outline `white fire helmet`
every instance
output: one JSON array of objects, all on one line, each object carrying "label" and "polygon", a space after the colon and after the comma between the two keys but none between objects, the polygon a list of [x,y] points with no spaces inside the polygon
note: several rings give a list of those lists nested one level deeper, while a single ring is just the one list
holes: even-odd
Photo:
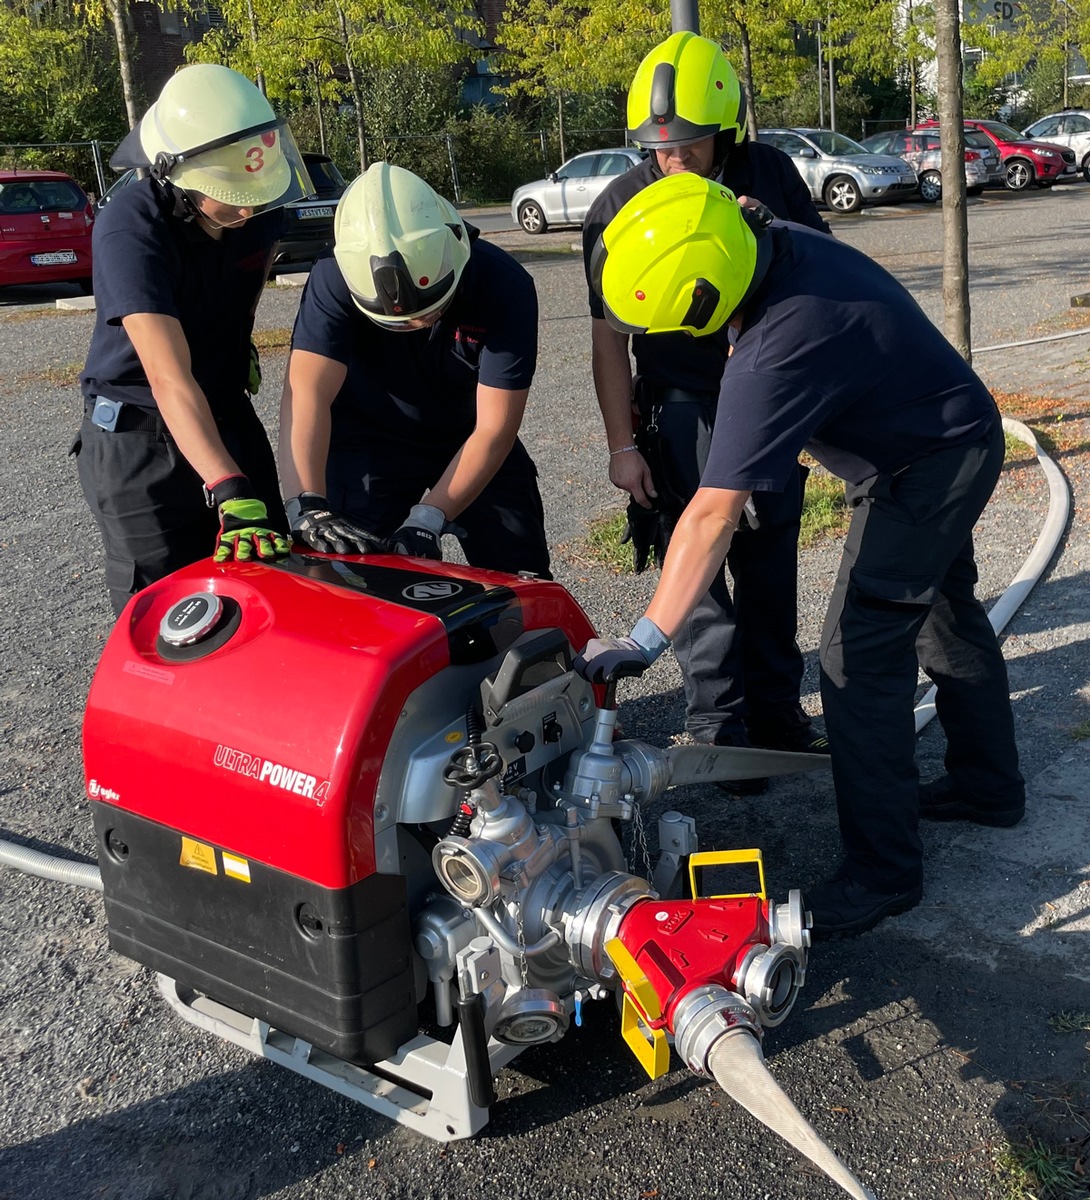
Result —
[{"label": "white fire helmet", "polygon": [[279,207],[313,193],[313,186],[287,123],[277,116],[265,96],[243,75],[217,64],[197,64],[180,69],[164,86],[158,98],[110,158],[113,168],[147,167],[154,176],[186,191],[200,192],[218,202],[259,211]]},{"label": "white fire helmet", "polygon": [[341,198],[336,212],[334,255],[356,304],[372,321],[391,329],[411,328],[410,323],[443,311],[452,299],[471,252],[470,241],[464,222],[452,205],[412,172],[384,162],[375,162],[349,186]]}]

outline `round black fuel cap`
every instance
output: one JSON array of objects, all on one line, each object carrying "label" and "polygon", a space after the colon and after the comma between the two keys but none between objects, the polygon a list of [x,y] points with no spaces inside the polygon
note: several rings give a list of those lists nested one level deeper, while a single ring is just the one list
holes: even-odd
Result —
[{"label": "round black fuel cap", "polygon": [[216,595],[206,592],[191,594],[173,605],[161,621],[159,633],[161,638],[167,645],[175,647],[190,646],[200,641],[216,628],[223,613],[223,604]]}]

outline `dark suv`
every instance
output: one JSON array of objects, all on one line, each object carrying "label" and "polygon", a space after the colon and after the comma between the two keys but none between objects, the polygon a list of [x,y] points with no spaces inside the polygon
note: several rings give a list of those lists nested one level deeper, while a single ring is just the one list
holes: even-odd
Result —
[{"label": "dark suv", "polygon": [[278,265],[311,261],[333,244],[335,210],[340,197],[348,185],[332,159],[327,155],[305,152],[302,156],[315,189],[316,199],[299,201],[285,206],[285,229],[277,248],[274,263]]},{"label": "dark suv", "polygon": [[[1000,121],[971,119],[965,121],[965,130],[977,130],[987,136],[999,152],[1003,168],[1006,187],[1013,191],[1025,190],[1035,183],[1040,187],[1050,187],[1056,182],[1076,179],[1078,175],[1074,151],[1064,146],[1030,139]],[[938,128],[938,121],[929,121],[917,126],[918,130]]]},{"label": "dark suv", "polygon": [[[315,198],[297,201],[284,207],[285,227],[273,262],[277,266],[311,261],[333,244],[335,208],[347,185],[343,177],[330,157],[323,154],[303,152],[302,156],[315,190]],[[94,207],[98,212],[115,195],[138,177],[137,169],[129,169],[119,176]]]}]

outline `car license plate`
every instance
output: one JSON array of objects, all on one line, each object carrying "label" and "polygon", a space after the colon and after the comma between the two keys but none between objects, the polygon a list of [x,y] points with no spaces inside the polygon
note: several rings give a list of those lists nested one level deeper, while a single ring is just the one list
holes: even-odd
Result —
[{"label": "car license plate", "polygon": [[333,209],[330,205],[296,210],[300,219],[303,220],[317,218],[328,218],[333,216]]},{"label": "car license plate", "polygon": [[31,255],[31,262],[35,265],[46,265],[71,264],[77,261],[76,253],[72,249]]}]

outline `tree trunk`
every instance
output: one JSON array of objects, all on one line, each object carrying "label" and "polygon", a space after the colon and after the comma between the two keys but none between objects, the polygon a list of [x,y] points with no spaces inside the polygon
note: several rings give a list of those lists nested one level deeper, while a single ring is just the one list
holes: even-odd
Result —
[{"label": "tree trunk", "polygon": [[321,81],[318,63],[313,61],[311,65],[315,91],[320,149],[323,154],[327,154],[327,146],[323,99],[321,89]]},{"label": "tree trunk", "polygon": [[364,117],[364,107],[362,91],[360,87],[357,69],[351,51],[348,23],[343,8],[338,4],[336,8],[339,24],[341,43],[349,76],[350,86],[355,108],[359,158],[361,173],[368,168],[368,157],[367,138]]},{"label": "tree trunk", "polygon": [[251,52],[253,56],[256,73],[255,83],[262,95],[266,95],[266,86],[264,74],[257,65],[259,50],[258,26],[254,8],[253,0],[247,0],[247,8],[251,46]]},{"label": "tree trunk", "polygon": [[819,115],[819,127],[824,129],[825,121],[825,115],[824,98],[825,94],[824,73],[824,65],[821,22],[819,20],[816,24],[817,44],[817,72]]},{"label": "tree trunk", "polygon": [[971,362],[970,307],[968,284],[968,252],[967,213],[963,164],[965,154],[959,0],[935,0],[936,46],[938,65],[938,100],[943,171],[942,203],[943,213],[943,290],[945,334],[949,341],[967,361]]},{"label": "tree trunk", "polygon": [[752,62],[752,49],[747,26],[743,23],[739,23],[742,52],[743,78],[747,101],[747,112],[746,116],[747,130],[751,141],[756,142],[758,133],[757,123],[755,111],[755,97]]},{"label": "tree trunk", "polygon": [[835,63],[832,44],[827,48],[827,55],[829,82],[829,103],[830,129],[836,131],[837,126],[836,121],[835,76]]},{"label": "tree trunk", "polygon": [[139,119],[136,102],[133,78],[133,68],[131,60],[122,9],[122,0],[106,0],[118,51],[120,73],[128,123],[130,129],[135,127]]},{"label": "tree trunk", "polygon": [[[909,127],[914,129],[917,123],[917,101],[918,69],[916,55],[916,44],[914,35],[911,31],[908,38],[909,60],[910,120]],[[913,0],[909,0],[907,8],[907,22],[910,32],[914,27]]]},{"label": "tree trunk", "polygon": [[558,116],[558,131],[560,160],[561,164],[567,160],[566,142],[564,116],[564,95],[562,89],[557,92]]}]

